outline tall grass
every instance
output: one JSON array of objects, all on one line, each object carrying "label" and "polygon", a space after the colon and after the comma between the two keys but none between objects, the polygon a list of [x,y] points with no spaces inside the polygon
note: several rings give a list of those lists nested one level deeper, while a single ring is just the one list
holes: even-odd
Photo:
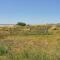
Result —
[{"label": "tall grass", "polygon": [[[51,28],[51,26],[47,26],[46,28],[47,28],[49,29],[47,30],[48,29],[45,30],[45,27],[46,26],[28,26],[30,27],[27,27],[31,29],[29,30],[28,31],[26,26],[23,27],[20,26],[11,28],[4,27],[3,26],[2,33],[0,29],[0,31],[1,35],[0,33],[0,60],[60,60],[60,31],[58,30],[48,30]],[[42,28],[43,28],[43,30],[39,30]]]}]

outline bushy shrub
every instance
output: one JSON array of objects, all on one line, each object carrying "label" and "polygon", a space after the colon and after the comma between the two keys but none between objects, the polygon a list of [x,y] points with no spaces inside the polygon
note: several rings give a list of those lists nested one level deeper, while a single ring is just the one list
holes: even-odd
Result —
[{"label": "bushy shrub", "polygon": [[16,25],[22,26],[26,26],[26,23],[20,22],[19,21]]}]

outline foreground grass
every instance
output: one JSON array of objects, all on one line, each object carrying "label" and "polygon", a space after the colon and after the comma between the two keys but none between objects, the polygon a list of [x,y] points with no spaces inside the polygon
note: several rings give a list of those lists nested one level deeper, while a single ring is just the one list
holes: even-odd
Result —
[{"label": "foreground grass", "polygon": [[0,34],[0,60],[60,60],[60,31],[58,30],[53,30],[55,31],[52,30],[47,33],[41,34],[40,31],[32,31],[34,30],[30,31],[17,31],[13,30],[15,31],[11,32],[10,31],[6,33],[5,31]]}]

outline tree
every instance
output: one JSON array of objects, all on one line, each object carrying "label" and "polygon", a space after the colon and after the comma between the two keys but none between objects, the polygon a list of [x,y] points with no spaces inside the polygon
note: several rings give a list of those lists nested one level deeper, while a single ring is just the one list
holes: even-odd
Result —
[{"label": "tree", "polygon": [[16,25],[22,26],[26,26],[26,23],[20,22],[19,21]]}]

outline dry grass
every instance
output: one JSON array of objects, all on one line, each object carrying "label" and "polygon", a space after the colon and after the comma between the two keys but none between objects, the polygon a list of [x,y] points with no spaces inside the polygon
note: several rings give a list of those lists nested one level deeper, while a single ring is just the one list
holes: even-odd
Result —
[{"label": "dry grass", "polygon": [[[12,28],[13,29],[7,28],[6,28],[8,32],[5,31],[3,27],[2,31],[4,32],[1,32],[0,37],[0,43],[1,49],[0,47],[0,52],[3,51],[2,55],[1,53],[0,56],[0,60],[60,60],[60,30],[49,30],[48,32],[41,34],[40,33],[41,31],[39,29],[39,25],[37,28],[35,27],[36,28],[30,27],[31,29],[31,31],[25,31],[26,27],[22,28],[24,27],[20,28],[22,27],[18,28],[20,27],[15,27],[14,29]],[[37,29],[38,27],[38,31],[33,29]],[[48,33],[50,34],[47,34]]]}]

